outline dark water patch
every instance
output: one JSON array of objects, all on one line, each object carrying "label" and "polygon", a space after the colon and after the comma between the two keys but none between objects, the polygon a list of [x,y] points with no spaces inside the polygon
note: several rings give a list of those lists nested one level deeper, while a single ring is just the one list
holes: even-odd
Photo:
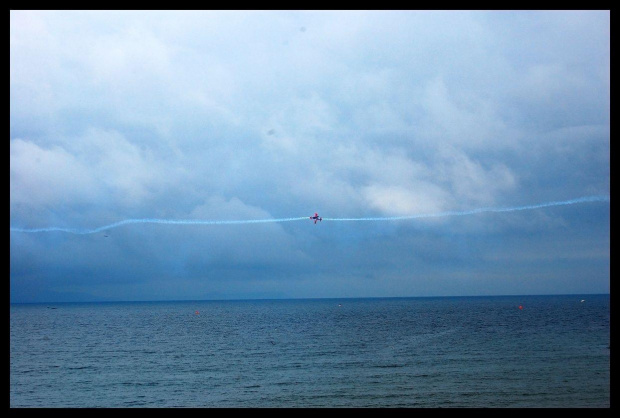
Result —
[{"label": "dark water patch", "polygon": [[[610,408],[610,295],[589,295],[585,304],[570,296],[447,298],[352,299],[338,307],[333,300],[311,300],[93,304],[63,304],[59,310],[47,310],[47,305],[10,306],[10,407],[412,407],[429,408],[484,407],[551,407]],[[516,308],[520,303],[526,308],[522,312]]]}]

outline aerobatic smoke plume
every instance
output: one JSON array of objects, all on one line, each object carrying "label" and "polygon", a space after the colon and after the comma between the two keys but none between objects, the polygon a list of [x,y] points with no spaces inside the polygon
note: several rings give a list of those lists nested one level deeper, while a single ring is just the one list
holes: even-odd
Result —
[{"label": "aerobatic smoke plume", "polygon": [[[129,219],[96,228],[88,229],[63,228],[59,227],[32,228],[30,229],[26,228],[10,227],[11,232],[31,233],[48,232],[64,232],[82,235],[96,233],[126,225],[133,224],[155,224],[178,225],[227,225],[244,224],[273,223],[306,220],[310,218],[307,216],[270,219],[242,220],[193,220],[159,219],[148,218],[140,219]],[[434,213],[402,216],[384,217],[342,218],[332,218],[322,217],[324,221],[385,221],[430,218],[435,217],[462,216],[488,212],[508,212],[539,209],[553,206],[570,205],[589,202],[610,202],[610,196],[589,196],[569,200],[550,202],[532,205],[512,207],[496,208],[483,208],[461,211],[449,211]]]},{"label": "aerobatic smoke plume", "polygon": [[323,220],[334,221],[376,221],[399,220],[424,218],[435,217],[459,216],[469,215],[486,212],[508,212],[537,209],[554,206],[567,205],[589,202],[602,202],[610,200],[609,196],[590,196],[569,200],[544,203],[540,204],[514,207],[498,208],[481,208],[463,211],[449,211],[427,214],[410,215],[404,216],[382,217],[354,218],[323,218]]}]

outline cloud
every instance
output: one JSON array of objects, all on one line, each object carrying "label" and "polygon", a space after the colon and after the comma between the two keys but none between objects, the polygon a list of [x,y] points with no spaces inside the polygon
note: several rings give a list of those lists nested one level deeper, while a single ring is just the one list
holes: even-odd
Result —
[{"label": "cloud", "polygon": [[76,158],[58,146],[48,150],[40,148],[36,145],[21,139],[11,140],[10,153],[11,163],[11,179],[10,188],[12,204],[20,204],[29,203],[35,206],[54,206],[67,200],[71,201],[77,198],[83,201],[92,197],[92,180],[86,167],[79,162]]},{"label": "cloud", "polygon": [[[308,217],[316,211],[326,217],[377,217],[524,205],[610,193],[610,11],[311,11],[10,11],[10,226],[92,228],[130,218],[217,219]],[[475,266],[466,255],[481,263],[499,263],[488,271],[500,272],[530,248],[545,248],[536,230],[557,232],[559,240],[580,227],[592,231],[591,242],[605,241],[605,211],[585,205],[573,214],[557,208],[536,212],[358,225],[288,223],[219,228],[128,224],[103,241],[60,235],[11,236],[11,284],[20,295],[27,295],[20,280],[49,284],[50,295],[81,293],[116,298],[173,294],[183,299],[199,288],[202,295],[267,294],[287,295],[334,294],[345,289],[356,295],[381,293],[381,288],[414,292],[417,285],[432,293],[432,277],[447,284],[450,277],[469,278]],[[476,255],[485,239],[510,241],[521,229],[531,237],[488,258]],[[598,215],[597,229],[587,222],[592,214]],[[599,288],[608,285],[608,278],[598,275]]]}]

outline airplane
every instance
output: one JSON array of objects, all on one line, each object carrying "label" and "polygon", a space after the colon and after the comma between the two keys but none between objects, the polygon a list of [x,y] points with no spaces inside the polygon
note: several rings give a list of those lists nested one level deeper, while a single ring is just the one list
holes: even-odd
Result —
[{"label": "airplane", "polygon": [[318,213],[315,213],[314,216],[309,217],[309,218],[314,220],[314,224],[316,224],[317,220],[320,221],[322,221],[322,219],[323,218],[319,217]]}]

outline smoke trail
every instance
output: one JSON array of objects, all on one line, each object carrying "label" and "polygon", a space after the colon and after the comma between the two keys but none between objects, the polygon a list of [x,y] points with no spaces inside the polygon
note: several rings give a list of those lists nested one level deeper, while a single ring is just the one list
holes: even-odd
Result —
[{"label": "smoke trail", "polygon": [[83,235],[96,233],[115,228],[123,225],[144,223],[155,224],[180,225],[215,225],[238,224],[267,223],[293,221],[307,219],[307,217],[298,217],[296,218],[264,219],[254,220],[186,220],[164,219],[155,219],[151,218],[139,219],[130,219],[121,221],[93,229],[80,229],[53,227],[28,229],[11,227],[11,232],[23,232],[27,233],[44,232],[65,232]]},{"label": "smoke trail", "polygon": [[[82,235],[96,233],[130,224],[138,224],[142,223],[176,225],[222,225],[268,223],[296,221],[309,219],[309,216],[272,219],[242,220],[191,220],[157,219],[148,218],[142,219],[130,219],[91,229],[81,229],[54,227],[28,229],[13,227],[9,228],[11,232],[33,233],[42,232],[64,232]],[[461,216],[487,212],[508,212],[537,209],[541,208],[564,205],[569,205],[588,202],[610,202],[610,196],[590,196],[564,201],[558,201],[532,205],[514,207],[494,208],[481,208],[463,211],[448,211],[436,213],[412,215],[406,216],[350,218],[321,218],[326,221],[384,221],[414,219],[436,217]]]},{"label": "smoke trail", "polygon": [[404,216],[384,217],[350,218],[323,218],[323,220],[330,221],[379,221],[398,220],[413,219],[435,217],[460,216],[469,215],[486,212],[509,212],[526,210],[530,210],[547,207],[565,205],[569,205],[587,202],[602,202],[611,200],[609,196],[590,196],[569,200],[544,203],[540,204],[514,207],[496,208],[481,208],[464,211],[448,211],[436,213]]}]

